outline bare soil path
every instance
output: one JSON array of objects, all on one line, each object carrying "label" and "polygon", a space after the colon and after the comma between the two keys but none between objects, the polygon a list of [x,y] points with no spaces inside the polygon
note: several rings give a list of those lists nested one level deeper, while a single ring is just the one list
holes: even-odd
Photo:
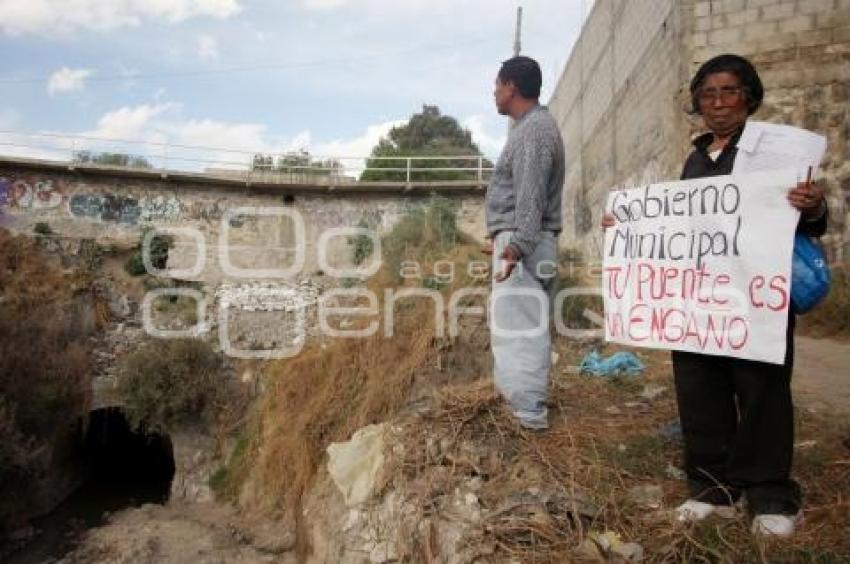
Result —
[{"label": "bare soil path", "polygon": [[850,341],[842,341],[823,338],[815,338],[796,336],[795,363],[792,385],[796,401],[807,408],[850,415]]}]

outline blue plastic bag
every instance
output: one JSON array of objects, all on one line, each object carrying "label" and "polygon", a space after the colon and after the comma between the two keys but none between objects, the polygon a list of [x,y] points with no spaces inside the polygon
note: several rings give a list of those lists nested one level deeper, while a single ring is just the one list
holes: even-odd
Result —
[{"label": "blue plastic bag", "polygon": [[831,280],[830,272],[826,259],[819,242],[815,239],[803,234],[796,234],[794,244],[792,263],[791,298],[791,304],[794,312],[800,314],[808,312],[828,294]]},{"label": "blue plastic bag", "polygon": [[632,375],[636,375],[644,370],[644,365],[633,353],[626,351],[622,351],[615,353],[606,359],[602,359],[597,351],[593,350],[583,358],[580,367],[580,373],[586,373],[598,376],[612,376],[620,374]]}]

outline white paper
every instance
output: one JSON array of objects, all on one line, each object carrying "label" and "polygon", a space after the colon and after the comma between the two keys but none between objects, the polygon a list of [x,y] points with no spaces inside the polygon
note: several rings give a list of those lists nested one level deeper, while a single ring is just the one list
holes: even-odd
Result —
[{"label": "white paper", "polygon": [[[680,350],[749,359],[780,364],[784,362],[790,290],[790,271],[797,212],[786,201],[787,188],[793,183],[795,170],[787,169],[781,171],[692,179],[611,192],[605,209],[619,218],[616,226],[606,229],[603,268],[603,292],[605,307],[605,339],[633,346]],[[714,189],[722,198],[715,207]]]},{"label": "white paper", "polygon": [[748,120],[737,145],[738,151],[733,169],[733,174],[738,174],[794,168],[797,174],[797,181],[806,180],[809,166],[816,172],[826,151],[826,137],[810,131],[791,126]]}]

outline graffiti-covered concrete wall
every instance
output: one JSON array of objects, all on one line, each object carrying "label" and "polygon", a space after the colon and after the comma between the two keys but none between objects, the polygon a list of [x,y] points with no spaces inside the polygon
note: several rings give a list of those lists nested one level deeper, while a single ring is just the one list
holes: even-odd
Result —
[{"label": "graffiti-covered concrete wall", "polygon": [[183,277],[215,284],[232,278],[267,278],[270,271],[285,272],[280,277],[287,278],[315,274],[327,265],[341,270],[353,266],[349,238],[353,235],[339,229],[366,226],[384,234],[411,208],[426,203],[434,192],[456,201],[461,230],[479,239],[484,234],[483,189],[472,187],[442,187],[407,190],[399,188],[346,190],[314,186],[253,185],[200,178],[134,173],[70,170],[67,164],[5,161],[0,164],[0,224],[13,230],[30,232],[41,222],[60,237],[96,239],[100,244],[136,245],[148,226],[170,234],[175,240],[175,247],[169,254],[168,269],[186,271]]},{"label": "graffiti-covered concrete wall", "polygon": [[677,179],[692,136],[702,129],[701,121],[689,115],[688,83],[699,65],[714,55],[731,51],[748,57],[755,63],[766,87],[765,103],[753,119],[796,125],[821,133],[828,138],[828,151],[821,173],[827,184],[831,216],[830,230],[824,241],[833,261],[850,259],[850,19],[850,0],[596,0],[549,104],[563,131],[569,164],[564,197],[565,244],[579,247],[592,255],[598,253],[600,230],[596,228],[608,190],[614,187]]}]

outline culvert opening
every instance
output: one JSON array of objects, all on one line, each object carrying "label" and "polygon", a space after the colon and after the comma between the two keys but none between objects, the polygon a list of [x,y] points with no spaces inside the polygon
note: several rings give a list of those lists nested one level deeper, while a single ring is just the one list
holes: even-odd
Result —
[{"label": "culvert opening", "polygon": [[83,445],[84,452],[91,470],[89,487],[104,490],[105,495],[115,495],[126,499],[128,505],[139,505],[143,503],[163,503],[167,501],[175,469],[172,443],[168,435],[142,432],[132,429],[121,408],[106,408],[91,411]]},{"label": "culvert opening", "polygon": [[163,504],[167,501],[175,469],[172,444],[168,435],[133,431],[120,407],[94,410],[89,415],[85,431],[77,437],[74,450],[74,465],[88,477],[71,495],[49,513],[33,520],[33,525],[38,532],[37,537],[10,555],[7,561],[11,564],[39,564],[61,558],[74,546],[75,540],[86,529],[101,525],[108,514],[120,510],[149,503]]}]

